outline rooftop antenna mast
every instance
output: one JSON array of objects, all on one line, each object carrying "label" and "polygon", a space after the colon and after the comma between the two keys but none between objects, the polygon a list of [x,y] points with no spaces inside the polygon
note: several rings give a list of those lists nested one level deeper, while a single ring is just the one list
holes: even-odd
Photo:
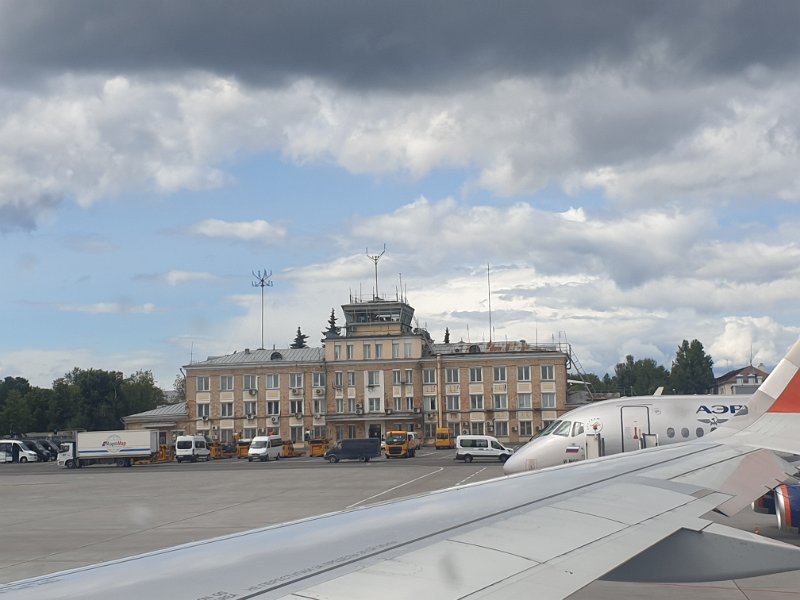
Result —
[{"label": "rooftop antenna mast", "polygon": [[370,255],[367,247],[366,254],[368,258],[374,262],[375,272],[375,292],[372,300],[379,299],[378,286],[378,269],[377,267],[379,259],[385,254],[386,249],[385,242],[384,244],[383,251],[378,255]]},{"label": "rooftop antenna mast", "polygon": [[268,271],[264,268],[263,272],[260,270],[251,272],[255,279],[252,283],[252,287],[261,287],[261,345],[259,349],[264,350],[264,287],[273,287],[273,283],[270,279],[272,275],[272,271]]},{"label": "rooftop antenna mast", "polygon": [[488,294],[488,299],[489,321],[489,343],[493,342],[492,341],[492,331],[493,333],[492,324],[491,296],[490,268],[487,262],[487,272]]}]

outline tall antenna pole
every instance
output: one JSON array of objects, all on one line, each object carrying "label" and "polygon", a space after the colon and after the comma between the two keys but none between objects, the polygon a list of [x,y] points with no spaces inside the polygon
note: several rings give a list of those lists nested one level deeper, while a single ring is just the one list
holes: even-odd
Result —
[{"label": "tall antenna pole", "polygon": [[489,343],[491,343],[493,330],[492,327],[492,322],[491,299],[491,293],[490,270],[489,263],[487,263],[487,272],[488,294],[488,298],[489,320]]},{"label": "tall antenna pole", "polygon": [[372,300],[379,298],[378,287],[378,272],[377,265],[380,258],[385,254],[386,249],[385,242],[384,244],[383,251],[378,255],[370,255],[367,247],[366,252],[367,257],[374,262],[375,272],[375,292]]},{"label": "tall antenna pole", "polygon": [[259,349],[264,349],[264,287],[273,287],[273,282],[269,280],[272,275],[272,271],[267,271],[266,269],[262,272],[261,270],[252,272],[252,274],[255,279],[252,283],[252,287],[261,287],[261,345]]}]

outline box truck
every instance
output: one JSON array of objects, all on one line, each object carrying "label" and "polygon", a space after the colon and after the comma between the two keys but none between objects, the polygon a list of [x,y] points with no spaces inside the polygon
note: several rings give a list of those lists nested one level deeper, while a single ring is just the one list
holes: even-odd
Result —
[{"label": "box truck", "polygon": [[76,468],[96,464],[114,464],[118,466],[131,466],[135,460],[148,459],[153,459],[158,455],[159,447],[159,432],[152,430],[118,430],[116,431],[97,431],[77,432],[75,440],[62,443],[60,452],[58,456],[58,465],[70,468]]}]

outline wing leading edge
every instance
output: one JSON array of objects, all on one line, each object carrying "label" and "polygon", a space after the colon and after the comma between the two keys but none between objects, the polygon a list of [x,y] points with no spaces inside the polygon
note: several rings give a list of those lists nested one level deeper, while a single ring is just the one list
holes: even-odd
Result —
[{"label": "wing leading edge", "polygon": [[[702,517],[713,509],[729,515],[793,473],[795,468],[762,447],[795,445],[788,438],[772,444],[770,433],[784,431],[775,416],[798,419],[800,341],[762,386],[766,403],[795,409],[787,412],[764,412],[748,428],[727,437],[677,444],[519,475],[187,545],[102,564],[0,586],[0,598],[138,599],[143,597],[197,600],[208,598],[232,600],[273,598],[347,600],[370,598],[394,589],[402,598],[416,593],[443,598],[529,598],[535,588],[537,598],[564,598],[598,578],[645,581],[687,581],[714,580],[800,569],[800,549],[713,524]],[[721,554],[718,562],[687,559],[710,550]]]}]

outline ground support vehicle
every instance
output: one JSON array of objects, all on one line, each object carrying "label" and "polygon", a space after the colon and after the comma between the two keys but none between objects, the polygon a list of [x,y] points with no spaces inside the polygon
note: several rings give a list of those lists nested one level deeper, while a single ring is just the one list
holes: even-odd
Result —
[{"label": "ground support vehicle", "polygon": [[248,451],[248,461],[258,460],[263,462],[271,460],[278,460],[283,452],[284,448],[284,443],[279,435],[270,435],[268,436],[256,436],[251,440]]},{"label": "ground support vehicle", "polygon": [[456,438],[456,454],[455,459],[464,461],[468,463],[476,459],[487,459],[498,460],[503,463],[513,454],[514,450],[504,446],[494,437],[486,435],[461,435]]},{"label": "ground support vehicle", "polygon": [[176,462],[196,462],[200,460],[208,461],[211,456],[211,450],[207,439],[202,435],[186,435],[176,437],[175,454]]},{"label": "ground support vehicle", "polygon": [[159,452],[159,432],[152,430],[117,430],[115,431],[100,431],[78,432],[74,441],[62,443],[60,452],[58,456],[58,465],[70,468],[76,468],[96,464],[113,464],[119,466],[132,466],[135,460],[154,460]]},{"label": "ground support vehicle", "polygon": [[435,449],[451,449],[455,448],[455,439],[450,429],[446,427],[441,427],[435,429],[435,440],[434,445]]},{"label": "ground support vehicle", "polygon": [[341,440],[337,443],[325,453],[324,458],[331,463],[336,463],[342,460],[357,460],[361,462],[367,462],[372,458],[377,458],[381,456],[380,438],[351,438]]},{"label": "ground support vehicle", "polygon": [[415,456],[416,448],[416,438],[414,432],[401,431],[391,431],[387,432],[384,447],[384,451],[386,458],[395,457],[402,457],[409,458]]}]

